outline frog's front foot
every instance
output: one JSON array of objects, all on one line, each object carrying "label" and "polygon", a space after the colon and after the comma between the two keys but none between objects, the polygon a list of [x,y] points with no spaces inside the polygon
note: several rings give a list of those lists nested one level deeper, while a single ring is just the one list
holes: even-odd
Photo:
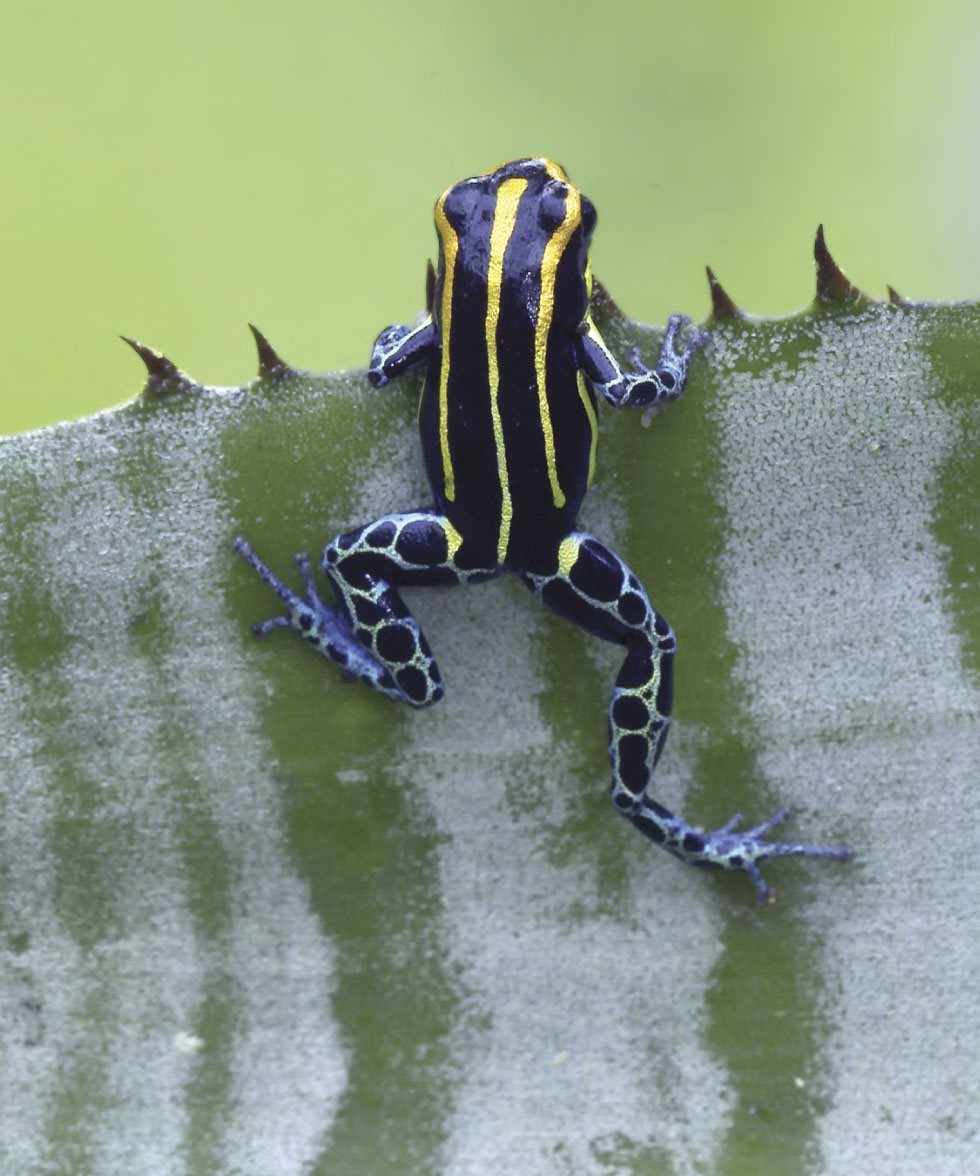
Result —
[{"label": "frog's front foot", "polygon": [[707,833],[693,833],[684,839],[684,857],[696,865],[745,871],[752,881],[758,900],[763,903],[772,900],[772,891],[763,878],[759,866],[770,858],[791,856],[830,859],[844,862],[853,859],[853,851],[846,847],[819,846],[792,842],[773,842],[765,840],[767,834],[790,818],[792,814],[790,808],[784,808],[748,830],[736,831],[743,820],[742,814],[736,814],[718,829]]},{"label": "frog's front foot", "polygon": [[373,387],[378,388],[382,387],[388,383],[389,378],[385,370],[385,365],[407,333],[407,328],[397,324],[388,327],[380,333],[374,345],[367,374],[367,378]]},{"label": "frog's front foot", "polygon": [[296,632],[303,640],[340,667],[344,679],[349,681],[365,672],[370,659],[356,640],[345,617],[322,600],[316,587],[312,565],[306,554],[296,555],[296,562],[307,596],[300,596],[279,579],[257,555],[244,537],[240,536],[233,541],[233,549],[261,578],[285,605],[285,612],[253,625],[250,630],[258,638],[280,628],[289,628]]},{"label": "frog's front foot", "polygon": [[682,330],[690,324],[689,317],[678,314],[670,317],[667,323],[661,348],[655,367],[649,368],[643,363],[639,348],[633,348],[631,352],[632,370],[627,374],[623,390],[616,395],[608,388],[603,394],[614,403],[646,408],[642,423],[647,426],[654,413],[680,398],[685,389],[691,362],[696,353],[709,342],[711,336],[706,330],[692,329],[684,347],[678,351],[677,340]]},{"label": "frog's front foot", "polygon": [[[690,320],[686,315],[677,314],[671,316],[668,320],[660,353],[655,370],[662,383],[678,397],[683,390],[691,361],[696,353],[710,341],[710,332],[699,329],[692,330],[684,348],[678,352],[676,346],[677,338],[683,328],[689,325]],[[666,399],[674,398],[668,393]]]}]

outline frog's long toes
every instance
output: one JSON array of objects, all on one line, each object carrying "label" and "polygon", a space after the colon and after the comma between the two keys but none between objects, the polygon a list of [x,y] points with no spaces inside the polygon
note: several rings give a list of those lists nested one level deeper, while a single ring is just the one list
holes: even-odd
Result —
[{"label": "frog's long toes", "polygon": [[301,577],[307,596],[311,603],[320,603],[319,595],[316,587],[313,568],[309,556],[305,553],[298,553],[295,557],[295,562]]},{"label": "frog's long toes", "polygon": [[262,580],[283,602],[290,609],[296,605],[298,598],[296,594],[274,574],[271,570],[257,555],[244,536],[238,536],[233,542],[233,549],[253,570]]},{"label": "frog's long toes", "polygon": [[715,832],[720,835],[732,833],[745,819],[742,813],[736,812]]},{"label": "frog's long toes", "polygon": [[701,329],[696,329],[692,334],[689,340],[687,348],[688,353],[692,355],[700,349],[706,346],[711,340],[711,332]]},{"label": "frog's long toes", "polygon": [[785,806],[777,811],[754,827],[743,834],[748,838],[760,838],[773,829],[785,823],[792,817],[793,813],[791,807]]},{"label": "frog's long toes", "polygon": [[251,633],[257,638],[263,637],[277,629],[290,627],[290,623],[287,617],[283,616],[275,616],[263,622],[253,624],[250,628]]},{"label": "frog's long toes", "polygon": [[855,854],[852,848],[844,846],[830,846],[793,842],[771,842],[764,840],[766,834],[787,821],[793,816],[793,810],[789,807],[783,807],[758,825],[742,834],[746,841],[755,844],[758,850],[757,860],[783,856],[794,856],[809,857],[843,861],[850,861]]},{"label": "frog's long toes", "polygon": [[235,538],[232,545],[233,551],[241,558],[267,583],[275,579],[274,575],[258,556],[246,538],[240,535]]},{"label": "frog's long toes", "polygon": [[745,871],[749,877],[753,885],[757,900],[760,904],[769,902],[774,899],[774,892],[767,883],[763,877],[760,869],[755,863],[748,863],[745,867]]},{"label": "frog's long toes", "polygon": [[844,862],[848,862],[854,859],[856,853],[852,847],[844,846],[824,846],[804,845],[795,848],[801,856],[815,857]]}]

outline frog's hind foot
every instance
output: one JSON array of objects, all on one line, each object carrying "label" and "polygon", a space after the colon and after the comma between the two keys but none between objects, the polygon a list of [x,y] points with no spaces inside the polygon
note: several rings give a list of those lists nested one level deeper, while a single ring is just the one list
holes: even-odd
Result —
[{"label": "frog's hind foot", "polygon": [[[238,536],[233,542],[233,550],[247,563],[284,603],[289,610],[295,610],[307,604],[277,577],[257,555],[243,536]],[[255,637],[262,637],[279,628],[292,627],[291,615],[276,615],[264,621],[253,624],[249,629]],[[312,607],[318,605],[324,607],[314,589],[312,596]]]},{"label": "frog's hind foot", "polygon": [[306,597],[295,593],[261,560],[244,537],[240,536],[233,541],[233,549],[256,573],[285,605],[285,612],[253,625],[250,630],[257,637],[263,637],[280,628],[290,628],[316,651],[337,665],[345,682],[360,681],[401,702],[404,697],[389,672],[377,662],[356,638],[345,616],[336,608],[323,602],[316,586],[312,564],[306,553],[297,555],[296,560]]},{"label": "frog's hind foot", "polygon": [[767,834],[791,818],[792,810],[784,807],[748,830],[737,831],[743,820],[742,814],[735,814],[719,829],[706,833],[689,833],[684,839],[684,858],[696,865],[744,871],[752,881],[758,901],[763,903],[773,901],[774,893],[761,875],[760,864],[774,857],[809,857],[848,862],[854,857],[852,848],[838,846],[825,846],[791,842],[775,842],[764,840]]}]

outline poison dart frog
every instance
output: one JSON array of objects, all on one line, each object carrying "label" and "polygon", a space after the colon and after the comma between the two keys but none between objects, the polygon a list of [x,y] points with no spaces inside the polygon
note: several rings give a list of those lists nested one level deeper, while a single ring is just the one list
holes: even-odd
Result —
[{"label": "poison dart frog", "polygon": [[374,345],[367,376],[376,389],[415,365],[425,365],[419,413],[422,453],[435,505],[383,516],[329,541],[320,564],[334,595],[330,604],[320,596],[308,556],[296,556],[306,595],[295,594],[259,558],[243,536],[234,548],[283,602],[286,612],[252,627],[257,637],[287,627],[343,671],[392,699],[420,709],[440,700],[444,686],[428,641],[400,596],[402,586],[472,584],[506,573],[518,576],[536,598],[562,617],[626,650],[608,708],[612,803],[647,838],[686,863],[747,872],[761,900],[770,895],[758,864],[777,855],[847,859],[845,848],[768,841],[766,835],[790,815],[784,810],[748,830],[739,831],[740,815],[712,832],[698,831],[652,798],[650,778],[664,748],[671,712],[675,636],[666,620],[655,611],[639,579],[620,557],[576,523],[595,466],[598,396],[613,408],[653,408],[681,397],[691,361],[709,335],[696,329],[679,345],[689,320],[677,314],[669,319],[657,365],[622,368],[603,340],[590,311],[593,284],[588,254],[597,211],[554,161],[523,157],[451,186],[434,205],[440,256],[425,315],[413,326],[393,325],[381,332]]}]

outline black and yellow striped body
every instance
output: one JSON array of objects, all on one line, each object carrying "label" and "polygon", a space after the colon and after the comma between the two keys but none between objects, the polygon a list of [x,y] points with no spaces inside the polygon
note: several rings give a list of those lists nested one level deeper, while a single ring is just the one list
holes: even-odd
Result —
[{"label": "black and yellow striped body", "polygon": [[435,216],[440,248],[432,314],[442,345],[430,355],[421,403],[420,423],[424,460],[437,505],[485,559],[512,570],[531,567],[572,528],[593,470],[597,430],[594,394],[580,371],[576,332],[589,310],[588,251],[595,215],[591,205],[550,160],[520,160],[451,187],[437,202]]},{"label": "black and yellow striped body", "polygon": [[741,833],[734,819],[710,834],[694,829],[651,797],[648,784],[665,743],[672,702],[673,632],[653,608],[638,578],[617,555],[575,524],[593,470],[596,450],[596,392],[612,407],[646,407],[675,400],[683,392],[690,360],[708,336],[695,330],[682,352],[674,346],[687,319],[670,318],[656,368],[623,369],[608,350],[589,312],[591,286],[588,253],[596,212],[557,165],[547,159],[520,159],[448,188],[435,207],[440,256],[427,313],[413,326],[389,326],[375,342],[367,378],[377,388],[414,365],[427,365],[419,413],[422,451],[436,506],[392,513],[332,539],[320,562],[335,597],[333,605],[320,598],[309,559],[297,557],[305,594],[296,594],[260,560],[243,537],[234,547],[282,601],[286,612],[254,627],[257,636],[285,626],[352,677],[393,699],[424,708],[443,696],[442,680],[430,646],[397,590],[403,586],[465,584],[508,572],[517,574],[538,600],[579,626],[626,649],[609,708],[610,794],[616,808],[650,839],[686,862],[747,871],[762,898],[768,893],[758,865],[772,856],[846,857],[847,850],[765,840],[784,813]]}]

